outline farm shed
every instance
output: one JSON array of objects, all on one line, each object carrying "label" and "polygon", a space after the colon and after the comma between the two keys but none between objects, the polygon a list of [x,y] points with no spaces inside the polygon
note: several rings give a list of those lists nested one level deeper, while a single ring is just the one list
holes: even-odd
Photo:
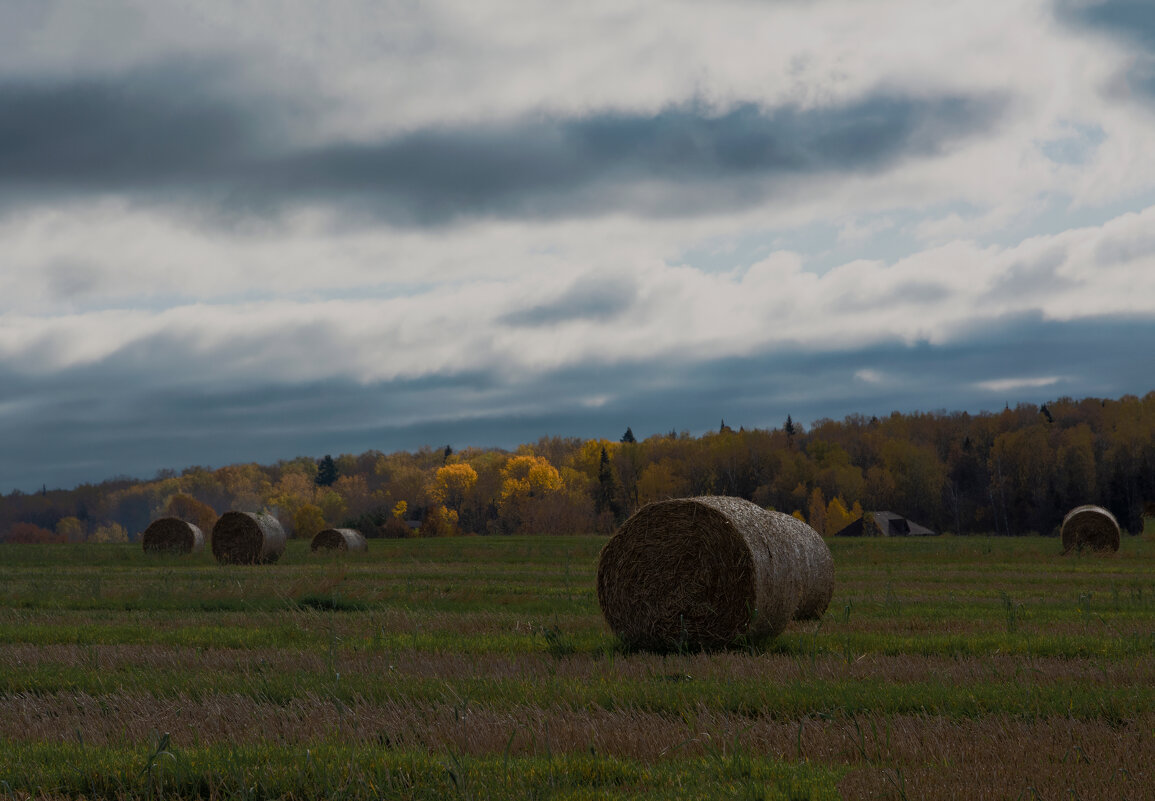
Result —
[{"label": "farm shed", "polygon": [[862,517],[835,533],[835,536],[935,536],[937,533],[898,514],[887,511],[865,513]]}]

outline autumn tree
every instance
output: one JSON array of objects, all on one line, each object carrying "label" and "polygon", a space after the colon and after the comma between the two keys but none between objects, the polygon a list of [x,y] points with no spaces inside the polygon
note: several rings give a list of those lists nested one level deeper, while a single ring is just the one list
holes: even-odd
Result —
[{"label": "autumn tree", "polygon": [[832,536],[862,517],[862,510],[859,506],[857,516],[847,509],[840,497],[835,497],[830,500],[826,510],[824,535]]},{"label": "autumn tree", "polygon": [[89,539],[89,542],[100,543],[125,543],[129,541],[128,534],[125,527],[115,522],[110,522],[97,527]]},{"label": "autumn tree", "polygon": [[638,481],[638,490],[639,504],[643,505],[655,501],[684,496],[686,492],[686,483],[679,472],[679,464],[671,458],[664,458],[648,465],[643,469]]},{"label": "autumn tree", "polygon": [[64,542],[75,543],[84,541],[86,537],[86,529],[83,522],[74,516],[67,516],[59,520],[56,525],[55,531],[59,538]]},{"label": "autumn tree", "polygon": [[191,496],[181,493],[173,494],[167,501],[157,517],[174,517],[195,524],[206,536],[210,533],[217,520],[217,514],[210,506],[197,500]]},{"label": "autumn tree", "polygon": [[18,522],[13,524],[2,538],[4,542],[14,544],[40,544],[65,542],[63,535],[57,533],[34,524],[26,522]]},{"label": "autumn tree", "polygon": [[444,505],[449,509],[459,512],[469,494],[478,483],[478,475],[476,470],[470,465],[466,463],[454,463],[438,468],[434,475],[434,479],[429,493],[431,498],[438,503]]},{"label": "autumn tree", "polygon": [[293,522],[294,536],[300,538],[311,539],[318,533],[327,527],[326,521],[321,508],[313,504],[303,504],[292,514]]},{"label": "autumn tree", "polygon": [[826,527],[826,503],[821,488],[815,487],[811,493],[808,502],[808,514],[807,516],[809,524],[814,530],[821,534],[825,533]]},{"label": "autumn tree", "polygon": [[545,458],[531,455],[519,455],[511,458],[501,472],[503,480],[499,505],[501,514],[509,530],[518,530],[532,510],[533,506],[552,494],[562,490],[563,482],[557,469]]}]

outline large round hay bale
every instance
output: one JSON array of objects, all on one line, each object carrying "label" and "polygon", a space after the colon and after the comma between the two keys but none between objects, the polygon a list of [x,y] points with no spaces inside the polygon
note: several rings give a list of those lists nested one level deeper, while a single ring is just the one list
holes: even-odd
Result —
[{"label": "large round hay bale", "polygon": [[367,552],[368,547],[366,538],[358,530],[346,528],[327,528],[317,533],[311,543],[311,550],[315,552],[321,550],[359,552]]},{"label": "large round hay bale", "polygon": [[162,517],[152,522],[145,530],[141,538],[144,552],[166,552],[186,554],[202,551],[204,547],[204,535],[201,529],[196,525],[176,517]]},{"label": "large round hay bale", "polygon": [[775,636],[793,619],[818,618],[825,612],[833,592],[833,558],[820,535],[803,522],[782,513],[769,511],[741,498],[709,496],[662,501],[647,505],[633,515],[607,543],[600,554],[597,575],[598,600],[609,626],[627,646],[654,650],[716,648],[744,639],[755,640]]},{"label": "large round hay bale", "polygon": [[1064,554],[1074,551],[1090,550],[1100,552],[1116,552],[1120,546],[1120,528],[1116,519],[1111,512],[1104,508],[1093,505],[1084,505],[1071,510],[1064,518],[1061,528],[1061,535]]},{"label": "large round hay bale", "polygon": [[212,530],[211,543],[212,552],[218,562],[224,564],[264,564],[276,562],[284,551],[287,538],[282,526],[276,518],[268,514],[230,511],[220,517]]}]

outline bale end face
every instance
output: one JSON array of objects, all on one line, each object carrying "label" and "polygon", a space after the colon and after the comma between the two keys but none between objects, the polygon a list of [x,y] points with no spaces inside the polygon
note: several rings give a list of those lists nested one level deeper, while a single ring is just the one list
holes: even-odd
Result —
[{"label": "bale end face", "polygon": [[1091,551],[1101,553],[1110,553],[1119,551],[1121,535],[1117,520],[1109,510],[1098,506],[1087,505],[1074,508],[1065,516],[1061,529],[1061,535],[1064,555],[1072,552]]},{"label": "bale end face", "polygon": [[150,553],[173,553],[186,554],[202,551],[204,546],[204,534],[198,526],[175,517],[162,517],[152,522],[145,530],[141,538],[143,550]]},{"label": "bale end face", "polygon": [[314,537],[311,543],[311,550],[315,552],[320,550],[331,551],[360,552],[367,552],[367,540],[358,530],[344,528],[340,529],[330,528],[321,531]]},{"label": "bale end face", "polygon": [[604,547],[598,562],[597,592],[604,616],[616,635],[629,647],[657,650],[710,649],[723,647],[745,639],[759,639],[778,634],[793,616],[821,616],[832,594],[833,568],[827,547],[815,531],[795,519],[767,511],[743,499],[713,496],[657,502],[637,511]]},{"label": "bale end face", "polygon": [[211,544],[214,557],[222,564],[269,564],[278,560],[285,548],[287,538],[282,527],[277,519],[268,514],[230,511],[220,517],[212,531]]}]

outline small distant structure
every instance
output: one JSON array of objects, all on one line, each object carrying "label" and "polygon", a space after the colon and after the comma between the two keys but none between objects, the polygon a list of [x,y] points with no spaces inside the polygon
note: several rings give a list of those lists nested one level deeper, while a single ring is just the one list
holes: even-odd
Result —
[{"label": "small distant structure", "polygon": [[888,537],[911,536],[936,536],[937,532],[916,523],[898,514],[888,511],[868,512],[833,535],[836,536],[881,536]]}]

